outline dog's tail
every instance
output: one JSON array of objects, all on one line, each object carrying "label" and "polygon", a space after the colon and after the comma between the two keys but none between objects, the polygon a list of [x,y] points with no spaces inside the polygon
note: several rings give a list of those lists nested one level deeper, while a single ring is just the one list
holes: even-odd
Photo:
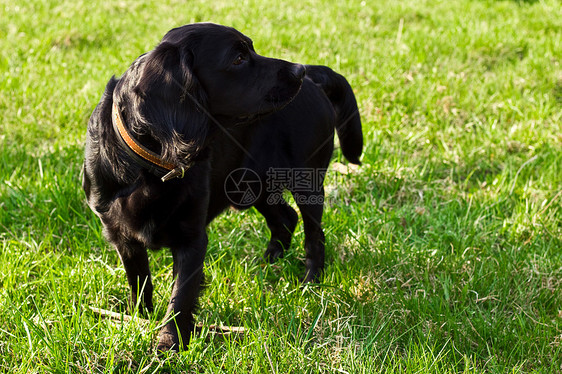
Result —
[{"label": "dog's tail", "polygon": [[351,87],[345,78],[328,67],[315,65],[306,65],[306,75],[315,83],[321,87],[331,102],[335,110],[337,118],[336,129],[343,154],[348,161],[355,164],[360,164],[360,157],[362,153],[363,143],[363,137],[360,116],[355,96]]}]

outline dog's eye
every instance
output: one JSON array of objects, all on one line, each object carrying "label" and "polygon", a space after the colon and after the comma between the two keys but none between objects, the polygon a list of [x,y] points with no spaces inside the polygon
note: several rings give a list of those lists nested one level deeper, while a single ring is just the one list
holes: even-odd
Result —
[{"label": "dog's eye", "polygon": [[246,57],[243,55],[241,54],[236,57],[237,58],[233,61],[233,65],[240,65],[246,61]]}]

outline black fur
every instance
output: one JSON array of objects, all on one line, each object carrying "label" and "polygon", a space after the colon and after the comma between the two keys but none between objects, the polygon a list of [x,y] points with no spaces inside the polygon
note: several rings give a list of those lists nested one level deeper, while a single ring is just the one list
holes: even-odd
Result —
[{"label": "black fur", "polygon": [[[125,268],[134,304],[138,297],[148,311],[152,311],[152,286],[146,249],[171,248],[175,281],[167,316],[178,315],[159,332],[159,350],[176,349],[187,344],[193,327],[192,317],[203,276],[202,268],[207,244],[206,225],[230,205],[242,209],[252,205],[263,214],[271,231],[271,238],[264,257],[270,261],[283,256],[283,251],[290,246],[292,234],[297,222],[297,213],[278,195],[284,188],[300,195],[297,201],[304,222],[306,261],[305,282],[316,280],[324,268],[324,236],[321,226],[323,207],[323,177],[332,154],[334,129],[339,133],[343,154],[352,162],[359,163],[363,143],[360,119],[352,90],[345,78],[326,67],[300,65],[255,54],[251,40],[232,28],[211,24],[193,24],[171,30],[154,50],[139,57],[120,79],[111,79],[88,124],[83,185],[89,205],[102,221],[106,238],[116,247]],[[115,100],[127,127],[140,143],[162,156],[164,160],[177,165],[193,164],[183,178],[164,182],[137,163],[123,149],[112,126],[111,109]],[[231,200],[225,189],[230,172],[245,167],[258,176],[263,188],[249,204]],[[314,170],[316,176],[308,187],[301,191],[290,181],[271,174],[272,170]]]}]

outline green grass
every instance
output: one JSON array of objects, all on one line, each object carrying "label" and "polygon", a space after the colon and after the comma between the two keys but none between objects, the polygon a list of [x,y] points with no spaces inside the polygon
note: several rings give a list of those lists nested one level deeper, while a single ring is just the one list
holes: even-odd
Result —
[{"label": "green grass", "polygon": [[[274,2],[180,1],[122,2],[33,0],[21,2],[0,0],[0,251],[0,372],[151,372],[312,373],[553,373],[562,371],[562,4],[558,1],[327,1],[315,0]],[[329,173],[326,189],[330,191],[324,221],[327,243],[327,269],[322,283],[301,288],[296,280],[303,273],[302,226],[297,228],[294,244],[284,259],[271,266],[257,261],[267,245],[268,230],[257,211],[227,212],[210,226],[205,289],[197,319],[204,323],[246,327],[243,338],[222,340],[204,332],[194,338],[187,351],[157,359],[153,352],[159,321],[163,317],[171,284],[171,255],[165,251],[151,253],[158,308],[147,325],[137,320],[121,325],[98,317],[90,306],[124,312],[129,290],[117,255],[102,238],[100,223],[84,204],[80,173],[87,120],[112,74],[120,75],[138,55],[153,48],[166,31],[181,24],[206,20],[234,26],[252,38],[259,53],[304,63],[327,64],[347,77],[355,90],[361,111],[366,144],[362,167],[354,174]],[[345,162],[337,150],[334,161]]]}]

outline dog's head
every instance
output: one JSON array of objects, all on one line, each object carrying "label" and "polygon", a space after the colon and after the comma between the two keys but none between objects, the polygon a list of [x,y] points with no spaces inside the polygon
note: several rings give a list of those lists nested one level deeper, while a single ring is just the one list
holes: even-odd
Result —
[{"label": "dog's head", "polygon": [[172,30],[166,34],[159,45],[152,51],[139,57],[121,79],[114,96],[120,103],[125,103],[123,110],[126,119],[143,144],[161,154],[164,159],[181,164],[181,160],[203,147],[209,128],[215,124],[226,125],[239,122],[246,122],[280,109],[290,102],[299,92],[306,71],[302,65],[258,55],[255,51],[251,40],[233,28],[206,23],[183,26]]}]

